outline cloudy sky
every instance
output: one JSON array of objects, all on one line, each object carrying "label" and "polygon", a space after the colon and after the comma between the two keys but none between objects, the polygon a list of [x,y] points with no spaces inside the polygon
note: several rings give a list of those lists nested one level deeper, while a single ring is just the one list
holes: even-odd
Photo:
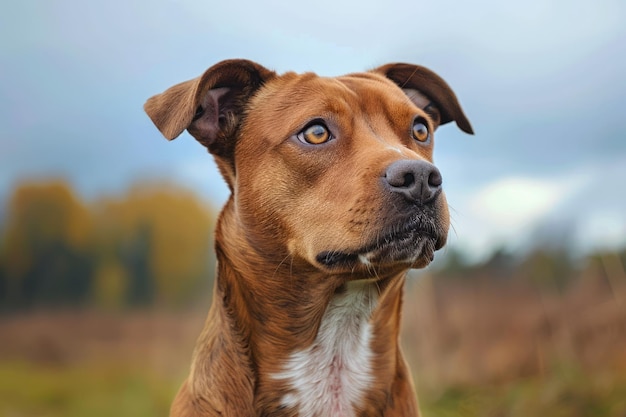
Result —
[{"label": "cloudy sky", "polygon": [[200,75],[206,68],[223,59],[240,57],[253,60],[278,71],[311,71],[330,76],[363,70],[395,60],[416,63],[435,69],[455,90],[477,134],[470,138],[449,124],[438,131],[435,161],[443,173],[455,229],[450,241],[481,257],[497,244],[516,248],[567,230],[568,239],[581,249],[626,245],[626,4],[621,0],[528,0],[522,3],[479,0],[473,2],[373,0],[301,2],[287,1],[113,0],[105,3],[73,0],[23,0],[5,3],[0,19],[0,202],[4,201],[19,180],[56,177],[66,178],[87,198],[122,192],[137,180],[157,177],[185,184],[219,205],[228,194],[209,155],[187,134],[170,144],[162,138],[141,109],[146,98],[178,82]]}]

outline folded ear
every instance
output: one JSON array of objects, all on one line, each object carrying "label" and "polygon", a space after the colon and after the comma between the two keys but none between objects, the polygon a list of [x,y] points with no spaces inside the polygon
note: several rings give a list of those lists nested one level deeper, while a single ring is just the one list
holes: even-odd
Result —
[{"label": "folded ear", "polygon": [[144,106],[146,112],[157,127],[168,140],[172,140],[179,136],[185,129],[214,155],[218,167],[232,192],[235,179],[235,171],[234,154],[236,134],[245,110],[245,105],[252,95],[267,81],[277,74],[253,62],[245,60],[225,60],[211,67],[201,77],[175,85],[164,92],[148,99]]},{"label": "folded ear", "polygon": [[423,109],[432,116],[436,124],[445,124],[454,120],[461,130],[472,135],[473,130],[469,121],[463,112],[456,96],[447,83],[439,76],[427,68],[415,65],[402,63],[392,63],[377,68],[372,71],[382,74],[398,85],[417,106]]},{"label": "folded ear", "polygon": [[226,128],[233,124],[232,119],[237,119],[243,109],[246,101],[263,83],[277,74],[253,62],[246,60],[227,60],[219,63],[206,70],[202,76],[176,85],[159,94],[148,99],[144,106],[146,112],[156,126],[169,141],[178,137],[186,128],[200,142],[213,152],[211,148]]}]

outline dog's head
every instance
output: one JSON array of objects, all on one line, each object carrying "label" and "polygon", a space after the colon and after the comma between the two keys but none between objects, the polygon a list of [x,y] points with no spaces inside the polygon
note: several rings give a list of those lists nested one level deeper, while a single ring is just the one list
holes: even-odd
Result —
[{"label": "dog's head", "polygon": [[198,78],[176,85],[146,101],[145,110],[166,138],[174,139],[186,129],[213,154],[232,193],[229,209],[235,212],[239,230],[256,249],[271,256],[291,255],[293,262],[301,261],[330,272],[380,272],[384,270],[426,266],[432,259],[434,252],[445,244],[449,225],[449,216],[440,173],[432,163],[434,134],[438,126],[453,121],[465,132],[472,133],[472,128],[450,87],[438,76],[426,68],[408,64],[389,64],[370,71],[333,78],[320,77],[312,73],[279,75],[253,62],[242,60],[221,61]]}]

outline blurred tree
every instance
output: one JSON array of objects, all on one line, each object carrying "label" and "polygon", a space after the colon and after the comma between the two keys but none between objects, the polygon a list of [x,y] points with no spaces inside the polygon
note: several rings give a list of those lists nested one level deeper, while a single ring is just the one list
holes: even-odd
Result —
[{"label": "blurred tree", "polygon": [[131,240],[120,248],[120,254],[122,262],[127,266],[128,272],[128,287],[127,298],[129,303],[133,305],[146,305],[154,302],[155,290],[155,280],[156,276],[152,270],[151,256],[158,256],[152,252],[153,240],[152,232],[152,227],[147,221],[146,223],[140,222]]},{"label": "blurred tree", "polygon": [[5,261],[2,255],[3,251],[0,247],[0,310],[4,306],[8,304],[7,283],[6,275],[5,270]]},{"label": "blurred tree", "polygon": [[470,261],[464,252],[453,246],[446,251],[441,267],[435,270],[436,275],[443,278],[459,279],[463,281],[471,281],[477,279],[486,279],[492,281],[509,281],[514,280],[516,276],[515,272],[519,261],[505,246],[497,246],[486,260],[479,263]]},{"label": "blurred tree", "polygon": [[108,259],[101,262],[95,272],[93,286],[93,294],[94,300],[97,306],[107,308],[119,308],[125,306],[128,300],[127,299],[128,288],[130,279],[128,271],[124,267],[117,259]]},{"label": "blurred tree", "polygon": [[105,266],[113,258],[116,264],[122,266],[127,277],[126,298],[130,304],[145,304],[154,302],[167,305],[179,305],[188,301],[198,294],[198,289],[209,289],[215,262],[212,248],[212,211],[191,192],[166,184],[142,184],[132,188],[128,194],[121,199],[102,199],[96,206],[99,241],[101,245],[100,252],[105,255]]},{"label": "blurred tree", "polygon": [[568,249],[563,247],[555,247],[551,248],[539,247],[533,250],[523,261],[520,267],[520,271],[524,279],[543,289],[553,290],[559,292],[565,290],[574,280],[578,275],[578,269]]},{"label": "blurred tree", "polygon": [[61,181],[50,181],[43,183],[22,183],[15,188],[7,207],[0,243],[0,309],[10,309],[41,305],[76,305],[94,301],[101,306],[148,305],[156,302],[165,305],[181,305],[198,296],[207,294],[210,288],[215,262],[212,250],[212,211],[192,193],[172,185],[156,184],[139,184],[122,197],[103,199],[88,207],[78,200],[67,184]]},{"label": "blurred tree", "polygon": [[91,248],[93,227],[89,212],[77,199],[66,183],[59,181],[53,181],[41,184],[23,183],[16,188],[8,204],[2,255],[6,278],[6,304],[10,306],[21,307],[35,303],[48,304],[79,304],[89,292],[91,275],[93,266]]},{"label": "blurred tree", "polygon": [[502,245],[496,247],[489,258],[483,263],[476,268],[477,272],[482,276],[501,281],[504,280],[514,281],[516,278],[516,272],[519,261],[509,249]]},{"label": "blurred tree", "polygon": [[450,246],[445,252],[440,265],[434,272],[435,274],[444,278],[461,278],[465,277],[470,264],[465,255],[461,250],[454,246]]}]

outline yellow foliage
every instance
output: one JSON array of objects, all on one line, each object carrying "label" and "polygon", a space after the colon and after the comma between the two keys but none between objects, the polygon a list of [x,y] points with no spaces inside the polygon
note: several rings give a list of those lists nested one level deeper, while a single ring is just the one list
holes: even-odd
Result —
[{"label": "yellow foliage", "polygon": [[133,188],[122,200],[103,200],[99,202],[99,223],[102,227],[102,233],[107,236],[106,240],[113,241],[132,242],[141,232],[149,234],[149,268],[155,279],[156,293],[158,301],[168,304],[176,304],[186,299],[198,286],[204,280],[208,281],[212,237],[211,233],[213,216],[211,210],[192,193],[169,185],[158,184],[144,185]]},{"label": "yellow foliage", "polygon": [[0,266],[7,278],[8,299],[28,304],[30,300],[66,300],[83,301],[87,294],[102,305],[112,306],[133,303],[145,304],[155,302],[170,305],[180,304],[190,299],[201,289],[208,289],[213,269],[212,237],[211,233],[214,215],[208,206],[191,192],[172,185],[154,183],[137,185],[122,196],[103,198],[87,206],[76,197],[68,184],[59,180],[37,183],[26,182],[17,186],[7,206],[4,233],[0,247]]},{"label": "yellow foliage", "polygon": [[121,263],[115,260],[108,260],[100,265],[95,272],[93,287],[92,289],[96,304],[103,307],[120,307],[124,302],[128,284],[128,273]]},{"label": "yellow foliage", "polygon": [[7,227],[5,237],[7,273],[10,277],[21,276],[33,261],[33,245],[49,244],[55,242],[63,242],[74,249],[83,249],[89,244],[93,229],[90,214],[86,208],[76,197],[67,184],[60,180],[43,183],[36,183],[26,182],[17,187],[8,205]]}]

